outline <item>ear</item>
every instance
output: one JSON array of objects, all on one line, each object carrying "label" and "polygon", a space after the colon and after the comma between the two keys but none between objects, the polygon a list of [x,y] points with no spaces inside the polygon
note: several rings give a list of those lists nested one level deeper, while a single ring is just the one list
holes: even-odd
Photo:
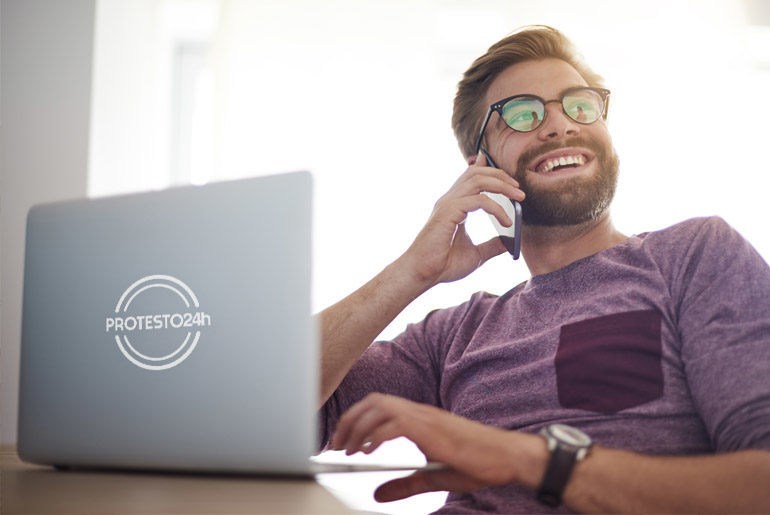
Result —
[{"label": "ear", "polygon": [[469,166],[475,164],[486,165],[486,160],[483,151],[479,151],[479,153],[468,157],[467,162]]},{"label": "ear", "polygon": [[476,164],[478,164],[481,166],[487,166],[486,157],[481,150],[478,154],[467,157],[467,162],[469,166]]}]

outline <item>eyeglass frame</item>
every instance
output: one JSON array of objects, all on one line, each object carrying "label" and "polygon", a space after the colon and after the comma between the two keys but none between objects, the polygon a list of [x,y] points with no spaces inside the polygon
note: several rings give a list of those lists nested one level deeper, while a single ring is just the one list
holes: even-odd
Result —
[{"label": "eyeglass frame", "polygon": [[[493,112],[497,112],[507,127],[512,130],[518,133],[526,133],[533,132],[541,127],[547,116],[547,111],[545,107],[548,103],[557,102],[561,104],[563,113],[571,120],[584,125],[589,125],[594,123],[601,118],[607,120],[610,91],[609,89],[585,86],[578,86],[569,88],[563,91],[560,98],[547,101],[536,95],[532,94],[520,94],[511,96],[498,101],[492,104],[489,108],[480,129],[475,148],[476,155],[480,152],[484,133]],[[540,101],[544,107],[544,111],[543,118],[540,123],[536,128],[529,131],[520,131],[509,126],[503,117],[502,113],[502,109],[504,105],[512,100],[520,97],[522,98],[526,97]],[[565,97],[572,92],[587,90],[593,91],[599,94],[603,101],[602,108],[602,112],[598,118],[591,122],[579,122],[567,114],[563,102]]]}]

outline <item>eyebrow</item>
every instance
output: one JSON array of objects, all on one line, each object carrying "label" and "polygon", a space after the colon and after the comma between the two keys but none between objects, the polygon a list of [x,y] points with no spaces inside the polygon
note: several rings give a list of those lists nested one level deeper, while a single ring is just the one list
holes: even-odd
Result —
[{"label": "eyebrow", "polygon": [[[592,86],[586,85],[574,85],[565,88],[558,93],[558,97],[552,100],[560,100],[564,95],[568,91],[580,88],[589,88]],[[519,93],[517,94],[508,96],[503,98],[510,98],[516,96],[529,96],[539,98],[543,98],[533,93]],[[543,100],[548,100],[547,98]]]},{"label": "eyebrow", "polygon": [[574,85],[564,89],[559,93],[560,97],[564,95],[567,91],[580,88],[589,88],[592,86],[586,85]]}]

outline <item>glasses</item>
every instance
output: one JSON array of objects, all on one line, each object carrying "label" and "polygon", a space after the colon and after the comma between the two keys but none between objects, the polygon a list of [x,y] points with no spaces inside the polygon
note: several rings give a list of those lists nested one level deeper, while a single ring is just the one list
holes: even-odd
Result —
[{"label": "glasses", "polygon": [[602,88],[586,87],[576,87],[565,90],[560,99],[545,100],[535,95],[529,94],[517,95],[500,100],[490,106],[480,130],[476,145],[476,155],[480,151],[486,127],[493,112],[497,112],[508,127],[518,132],[530,132],[536,130],[545,120],[547,113],[545,108],[548,103],[557,102],[561,103],[564,114],[577,123],[586,124],[594,123],[600,118],[606,119],[610,91]]}]

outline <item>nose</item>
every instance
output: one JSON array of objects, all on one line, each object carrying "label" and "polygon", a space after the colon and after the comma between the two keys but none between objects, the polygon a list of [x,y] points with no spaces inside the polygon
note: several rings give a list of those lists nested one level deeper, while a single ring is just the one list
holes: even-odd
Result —
[{"label": "nose", "polygon": [[551,101],[545,106],[547,113],[541,126],[538,130],[538,138],[544,141],[559,139],[567,137],[574,137],[578,135],[580,131],[580,125],[570,118],[564,113],[560,102],[556,101]]}]

